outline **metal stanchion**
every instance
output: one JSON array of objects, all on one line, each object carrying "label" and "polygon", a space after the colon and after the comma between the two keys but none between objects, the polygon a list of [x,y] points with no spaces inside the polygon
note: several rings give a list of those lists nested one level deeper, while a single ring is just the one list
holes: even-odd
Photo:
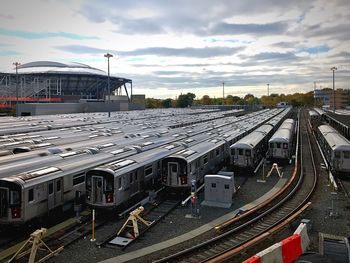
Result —
[{"label": "metal stanchion", "polygon": [[90,240],[91,242],[95,242],[96,241],[95,236],[94,227],[95,229],[95,211],[93,208],[92,213],[92,235]]}]

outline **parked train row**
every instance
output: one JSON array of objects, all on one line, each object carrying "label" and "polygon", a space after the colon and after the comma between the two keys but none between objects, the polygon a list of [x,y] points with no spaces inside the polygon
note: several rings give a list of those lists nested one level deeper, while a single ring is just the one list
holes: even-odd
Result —
[{"label": "parked train row", "polygon": [[[268,143],[270,139],[273,134],[277,129],[279,125],[291,112],[291,108],[287,108],[282,113],[275,117],[265,124],[261,126],[238,141],[231,146],[231,163],[235,169],[243,169],[250,172],[255,170],[258,165],[265,156],[268,150]],[[281,136],[280,131],[277,131],[275,139],[280,140]],[[270,152],[276,155],[273,157],[277,157],[277,152],[270,148]],[[273,148],[274,144],[273,141],[271,141],[271,145]],[[290,137],[289,140],[293,140]]]},{"label": "parked train row", "polygon": [[[109,119],[105,113],[89,113],[77,114],[55,115],[38,116],[14,118],[15,117],[4,117],[0,119],[0,135],[6,135],[31,132],[67,128],[79,126],[84,126],[98,124],[105,124],[109,123],[122,124],[132,121],[141,121],[145,123],[154,121],[155,124],[162,120],[164,126],[172,127],[174,124],[178,127],[189,125],[192,123],[205,122],[214,119],[226,117],[222,111],[194,109],[155,109],[155,110],[124,112],[114,112]],[[241,111],[239,110],[230,110],[232,114]],[[191,117],[196,113],[196,118]]]},{"label": "parked train row", "polygon": [[313,110],[309,110],[309,116],[310,124],[312,128],[315,133],[320,146],[325,157],[328,163],[330,168],[334,174],[341,175],[348,175],[350,172],[350,144],[349,140],[342,135],[339,131],[327,124],[323,124],[329,120],[326,114],[323,110],[316,108]]},{"label": "parked train row", "polygon": [[196,180],[198,184],[203,183],[204,177],[208,172],[213,172],[218,171],[229,157],[229,146],[237,140],[258,126],[262,124],[280,112],[282,110],[276,110],[272,112],[268,112],[263,116],[247,119],[247,123],[234,123],[229,131],[217,133],[213,138],[192,145],[188,145],[184,148],[174,148],[173,146],[155,149],[146,153],[141,153],[124,160],[118,160],[90,170],[86,174],[86,190],[87,202],[90,206],[109,208],[114,208],[129,200],[133,196],[145,190],[145,185],[150,182],[161,179],[163,184],[169,187],[176,188],[184,188],[189,189],[192,180]]},{"label": "parked train row", "polygon": [[286,161],[290,160],[293,154],[294,146],[293,142],[294,142],[293,138],[296,133],[295,127],[296,129],[295,121],[292,119],[286,119],[281,125],[271,138],[269,141],[269,149],[268,154],[269,158],[274,160],[281,161]]},{"label": "parked train row", "polygon": [[317,137],[325,157],[332,170],[337,174],[341,174],[348,175],[350,174],[350,141],[348,140],[332,127],[328,125],[320,125],[318,128]]},{"label": "parked train row", "polygon": [[[158,151],[165,149],[169,154],[171,149],[178,150],[185,149],[193,144],[210,138],[217,135],[214,133],[222,131],[227,132],[231,129],[229,119],[233,123],[256,115],[267,114],[267,110],[237,118],[235,117],[229,117],[224,120],[219,120],[208,127],[203,124],[200,131],[191,130],[185,127],[178,129],[186,132],[180,133],[174,133],[175,129],[171,131],[166,140],[158,136],[154,136],[154,141],[147,141],[151,138],[143,137],[144,143],[138,145],[121,147],[111,142],[99,147],[88,149],[81,151],[58,152],[48,157],[56,159],[50,161],[46,157],[35,162],[34,160],[26,161],[24,165],[14,164],[2,165],[3,168],[8,170],[1,175],[0,186],[0,223],[26,222],[31,219],[44,214],[53,209],[64,206],[73,200],[77,191],[85,193],[85,172],[88,170],[107,162],[116,162],[114,166],[121,166],[129,162],[122,160],[135,155],[144,154],[146,160],[148,160],[148,150]],[[137,179],[140,183],[140,186],[147,185],[148,181],[147,175],[145,180]],[[186,137],[176,144],[173,140],[178,140]],[[103,189],[107,188],[107,183],[103,183]],[[98,189],[99,182],[95,181]],[[203,131],[212,131],[206,133]]]}]

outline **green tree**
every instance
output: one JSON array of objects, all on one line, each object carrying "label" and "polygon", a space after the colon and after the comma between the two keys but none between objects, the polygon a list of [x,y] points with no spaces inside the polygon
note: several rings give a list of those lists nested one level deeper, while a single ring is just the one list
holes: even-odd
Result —
[{"label": "green tree", "polygon": [[162,107],[165,108],[171,108],[172,106],[172,99],[170,98],[168,98],[162,101]]},{"label": "green tree", "polygon": [[161,106],[161,100],[152,98],[146,98],[146,108],[160,108]]},{"label": "green tree", "polygon": [[210,105],[211,103],[211,99],[208,95],[204,95],[201,100],[201,104],[204,105]]},{"label": "green tree", "polygon": [[177,102],[177,106],[181,108],[187,107],[192,105],[193,101],[196,96],[196,95],[192,93],[189,93],[185,94],[181,94],[178,98]]}]

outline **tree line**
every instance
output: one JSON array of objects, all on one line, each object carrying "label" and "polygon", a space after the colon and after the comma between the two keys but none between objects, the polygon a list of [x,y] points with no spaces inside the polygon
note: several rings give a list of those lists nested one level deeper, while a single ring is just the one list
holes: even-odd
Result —
[{"label": "tree line", "polygon": [[[243,97],[229,95],[224,98],[213,98],[208,95],[196,99],[196,95],[193,93],[182,94],[177,97],[177,99],[173,99],[169,98],[165,99],[146,98],[146,108],[167,108],[176,107],[183,108],[191,106],[202,105],[261,105],[265,107],[274,107],[280,102],[287,102],[291,105],[296,106],[314,106],[313,92],[309,92],[307,93],[281,94],[277,94],[273,93],[268,96],[262,96],[260,99],[251,94],[248,94]],[[350,102],[350,92],[348,97]]]}]

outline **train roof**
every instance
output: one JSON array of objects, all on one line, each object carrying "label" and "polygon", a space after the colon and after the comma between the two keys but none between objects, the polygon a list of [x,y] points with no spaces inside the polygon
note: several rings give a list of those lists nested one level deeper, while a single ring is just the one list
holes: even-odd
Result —
[{"label": "train roof", "polygon": [[318,116],[321,115],[317,112],[313,110],[309,110],[309,115],[312,116]]},{"label": "train roof", "polygon": [[339,134],[339,132],[332,127],[328,125],[322,125],[318,127],[318,128],[330,147],[331,147],[333,151],[350,151],[350,143],[346,138]]},{"label": "train roof", "polygon": [[267,124],[268,125],[263,125],[258,128],[249,134],[232,145],[231,144],[231,148],[235,148],[252,149],[273,129],[273,127],[272,126]]},{"label": "train roof", "polygon": [[270,142],[284,142],[288,143],[290,140],[291,135],[293,131],[292,131],[288,129],[280,129],[275,132],[275,133],[271,138],[269,141]]}]

